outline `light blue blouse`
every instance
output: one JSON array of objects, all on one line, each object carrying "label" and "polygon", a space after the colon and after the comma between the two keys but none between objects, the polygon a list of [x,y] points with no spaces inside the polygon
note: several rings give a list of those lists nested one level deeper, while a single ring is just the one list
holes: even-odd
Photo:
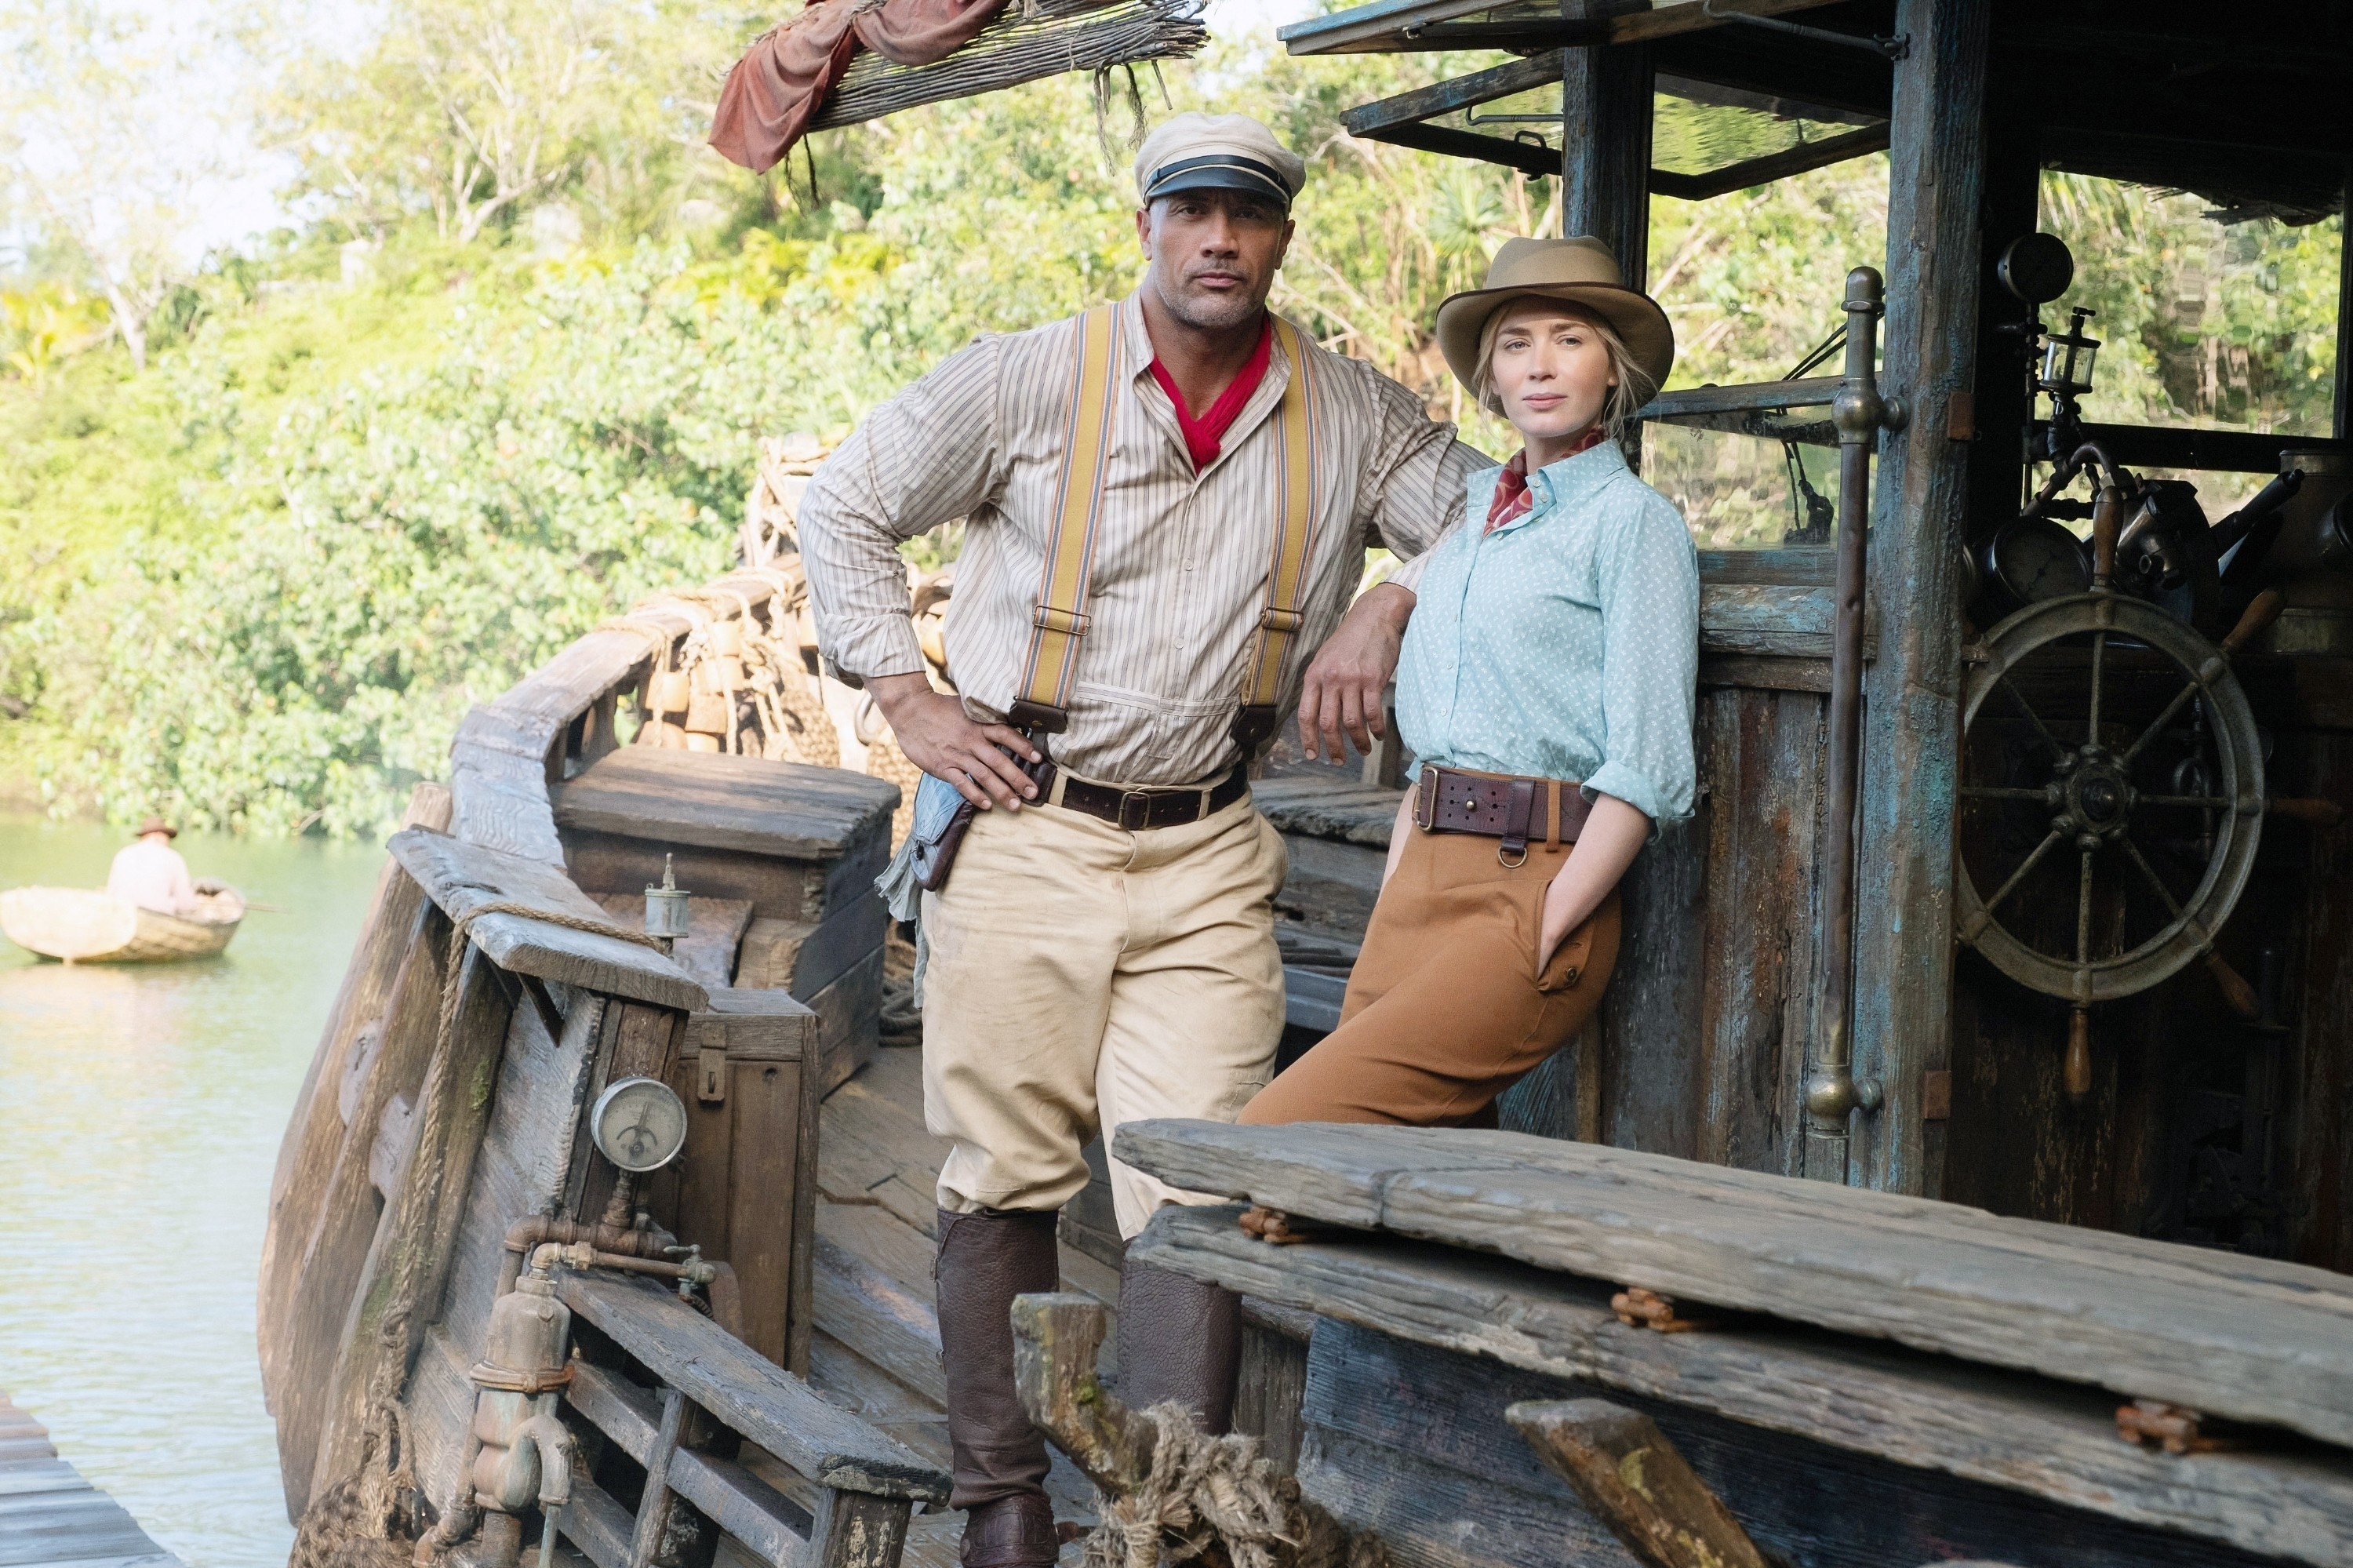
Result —
[{"label": "light blue blouse", "polygon": [[1662,822],[1689,816],[1696,789],[1694,740],[1699,591],[1696,552],[1677,508],[1630,471],[1616,441],[1606,441],[1533,474],[1531,510],[1490,534],[1482,528],[1499,471],[1489,468],[1469,478],[1465,515],[1426,556],[1396,678],[1400,736],[1420,761],[1472,770],[1582,780],[1587,799],[1606,792]]}]

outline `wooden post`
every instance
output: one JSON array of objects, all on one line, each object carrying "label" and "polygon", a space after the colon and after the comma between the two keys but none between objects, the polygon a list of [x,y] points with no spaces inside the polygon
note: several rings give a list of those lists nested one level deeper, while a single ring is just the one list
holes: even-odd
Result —
[{"label": "wooden post", "polygon": [[823,1488],[813,1513],[808,1550],[801,1561],[812,1568],[899,1568],[911,1511],[907,1499],[875,1496],[833,1488]]},{"label": "wooden post", "polygon": [[2022,72],[1987,83],[1985,162],[1978,207],[1980,303],[1973,400],[1957,411],[1964,417],[1951,435],[1966,445],[1969,497],[1967,526],[1980,535],[2017,514],[2020,505],[2025,427],[2034,411],[2026,376],[2027,342],[2021,330],[2037,310],[2011,295],[1998,281],[1995,270],[2004,247],[2038,228],[2041,162],[2034,83]]},{"label": "wooden post", "polygon": [[[1563,146],[1562,235],[1589,235],[1603,240],[1616,253],[1628,287],[1647,286],[1648,178],[1652,143],[1652,71],[1647,45],[1577,47],[1563,51]],[[1618,0],[1564,0],[1564,13],[1573,16],[1598,16],[1644,6]]]},{"label": "wooden post", "polygon": [[1606,1400],[1516,1403],[1506,1408],[1505,1418],[1546,1464],[1567,1480],[1585,1504],[1647,1568],[1766,1568],[1766,1560],[1735,1517],[1649,1417]]},{"label": "wooden post", "polygon": [[638,1510],[629,1557],[630,1568],[650,1568],[662,1549],[674,1499],[670,1485],[670,1471],[678,1450],[686,1404],[682,1392],[673,1386],[662,1389],[659,1422],[652,1445],[646,1457],[644,1488]]},{"label": "wooden post", "polygon": [[1960,540],[1968,501],[1968,444],[1951,439],[1954,396],[1975,388],[1983,115],[1991,0],[1899,0],[1894,30],[1911,37],[1910,57],[1894,66],[1883,390],[1908,405],[1907,427],[1883,438],[1869,578],[1882,624],[1877,658],[1867,673],[1858,836],[1861,863],[1873,868],[1875,894],[1855,934],[1854,1071],[1880,1079],[1885,1104],[1853,1119],[1847,1180],[1878,1189],[1918,1192],[1926,1182],[1920,1101],[1924,1072],[1947,1057],[1952,1010],[1951,882],[1958,742]]},{"label": "wooden post", "polygon": [[2353,161],[2348,162],[2340,206],[2340,284],[2337,316],[2337,346],[2334,394],[2333,431],[2337,440],[2353,439]]}]

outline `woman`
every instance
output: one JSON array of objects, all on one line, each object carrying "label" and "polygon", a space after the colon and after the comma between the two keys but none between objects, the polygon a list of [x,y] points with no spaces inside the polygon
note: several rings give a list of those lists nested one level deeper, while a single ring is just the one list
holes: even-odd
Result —
[{"label": "woman", "polygon": [[1483,289],[1450,297],[1439,309],[1436,334],[1451,369],[1481,402],[1517,428],[1525,448],[1506,467],[1472,477],[1465,516],[1427,556],[1398,665],[1398,722],[1419,771],[1397,818],[1381,892],[1346,992],[1339,1027],[1263,1090],[1242,1113],[1241,1122],[1345,1121],[1493,1126],[1495,1097],[1576,1034],[1596,1009],[1618,955],[1619,880],[1657,822],[1688,816],[1694,795],[1693,723],[1697,644],[1697,558],[1680,513],[1629,470],[1617,438],[1672,364],[1672,331],[1656,302],[1623,285],[1609,250],[1592,238],[1510,240],[1496,256]]}]

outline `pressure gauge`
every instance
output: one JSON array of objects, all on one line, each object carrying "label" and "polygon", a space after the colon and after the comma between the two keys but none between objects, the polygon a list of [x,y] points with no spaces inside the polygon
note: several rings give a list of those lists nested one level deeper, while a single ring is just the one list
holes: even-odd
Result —
[{"label": "pressure gauge", "polygon": [[2014,519],[1997,531],[1985,548],[1985,578],[2006,613],[2033,603],[2089,591],[2091,568],[2084,544],[2064,527],[2049,518],[2030,516]]},{"label": "pressure gauge", "polygon": [[667,1165],[680,1154],[685,1139],[687,1117],[682,1100],[666,1085],[651,1077],[637,1076],[617,1080],[607,1086],[595,1102],[590,1114],[590,1127],[596,1146],[617,1168],[628,1172],[648,1172]]}]

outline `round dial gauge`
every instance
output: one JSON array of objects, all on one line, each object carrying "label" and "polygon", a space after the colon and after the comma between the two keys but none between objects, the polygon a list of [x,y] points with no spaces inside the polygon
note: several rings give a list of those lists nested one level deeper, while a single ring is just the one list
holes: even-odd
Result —
[{"label": "round dial gauge", "polygon": [[1988,562],[2000,587],[2021,606],[2089,591],[2090,571],[2084,546],[2073,535],[2052,520],[2038,517],[2021,517],[2005,525],[1994,536]]},{"label": "round dial gauge", "polygon": [[648,1172],[670,1163],[681,1151],[686,1133],[687,1112],[679,1096],[661,1081],[639,1075],[615,1081],[603,1091],[591,1108],[590,1127],[596,1148],[620,1170],[631,1172]]}]

